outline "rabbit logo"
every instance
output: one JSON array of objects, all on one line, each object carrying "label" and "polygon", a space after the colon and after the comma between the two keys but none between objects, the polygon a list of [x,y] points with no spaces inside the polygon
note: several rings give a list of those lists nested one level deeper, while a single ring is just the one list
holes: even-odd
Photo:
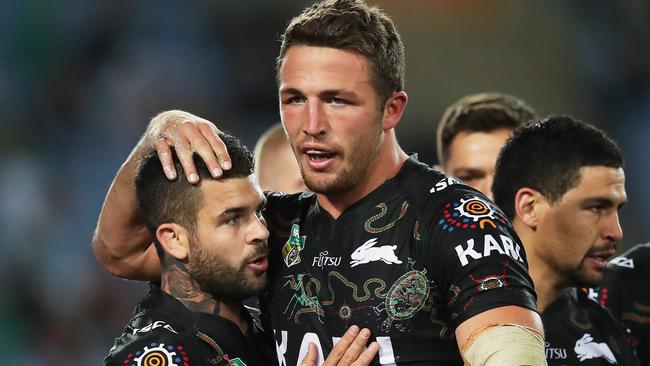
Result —
[{"label": "rabbit logo", "polygon": [[394,252],[397,247],[396,245],[386,245],[378,247],[373,246],[377,243],[378,238],[371,238],[355,250],[351,255],[351,267],[354,267],[358,265],[376,261],[382,261],[387,264],[400,264],[403,262],[398,259]]},{"label": "rabbit logo", "polygon": [[608,363],[612,364],[617,364],[616,359],[612,352],[606,343],[598,343],[594,342],[593,337],[589,333],[585,333],[576,343],[574,350],[578,357],[581,362],[588,359],[596,358],[601,357],[605,358]]}]

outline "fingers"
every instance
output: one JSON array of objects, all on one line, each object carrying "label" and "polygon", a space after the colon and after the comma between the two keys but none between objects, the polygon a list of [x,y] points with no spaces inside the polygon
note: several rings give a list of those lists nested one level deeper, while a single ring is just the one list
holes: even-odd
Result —
[{"label": "fingers", "polygon": [[173,148],[180,162],[187,180],[193,184],[198,183],[200,178],[197,172],[193,157],[195,152],[204,162],[214,178],[222,176],[224,170],[230,169],[232,165],[225,145],[219,137],[220,130],[209,121],[182,111],[170,111],[162,113],[154,118],[149,129],[149,141],[153,141],[154,147],[157,151],[167,179],[174,180],[178,175],[173,162],[171,150]]},{"label": "fingers", "polygon": [[166,176],[170,180],[176,180],[177,174],[172,158],[171,150],[169,145],[165,139],[161,136],[156,138],[154,142],[154,146],[156,150]]},{"label": "fingers", "polygon": [[308,351],[303,360],[301,363],[301,366],[316,366],[318,354],[316,346],[313,342],[310,342],[308,346]]},{"label": "fingers", "polygon": [[373,360],[377,354],[379,349],[379,346],[377,342],[372,342],[359,356],[356,361],[352,363],[352,366],[364,366],[369,365]]},{"label": "fingers", "polygon": [[353,324],[334,347],[323,364],[325,366],[346,366],[351,365],[358,366],[369,365],[372,361],[378,351],[378,346],[376,342],[371,343],[370,347],[364,349],[370,336],[370,331],[365,328],[359,332],[359,328]]},{"label": "fingers", "polygon": [[212,124],[203,124],[199,126],[200,132],[205,138],[208,142],[212,150],[216,154],[220,167],[224,170],[229,170],[232,165],[225,145],[219,137],[220,132],[218,128]]}]

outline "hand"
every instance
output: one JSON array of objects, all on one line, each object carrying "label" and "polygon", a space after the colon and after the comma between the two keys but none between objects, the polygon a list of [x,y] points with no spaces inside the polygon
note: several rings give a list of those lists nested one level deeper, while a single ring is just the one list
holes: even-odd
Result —
[{"label": "hand", "polygon": [[167,178],[173,181],[178,176],[172,160],[171,149],[173,147],[181,163],[188,182],[195,184],[200,181],[194,164],[193,155],[195,151],[206,164],[214,178],[221,176],[223,170],[231,169],[231,162],[226,147],[219,137],[220,130],[214,124],[207,120],[183,111],[174,110],[164,112],[153,118],[146,131],[143,143],[156,150]]},{"label": "hand", "polygon": [[[378,351],[379,347],[377,342],[372,342],[364,351],[364,348],[370,336],[370,331],[365,328],[360,331],[358,327],[353,324],[346,332],[336,345],[334,346],[329,355],[321,366],[365,366],[371,363]],[[317,347],[314,343],[310,343],[308,351],[300,366],[316,366],[318,357]]]}]

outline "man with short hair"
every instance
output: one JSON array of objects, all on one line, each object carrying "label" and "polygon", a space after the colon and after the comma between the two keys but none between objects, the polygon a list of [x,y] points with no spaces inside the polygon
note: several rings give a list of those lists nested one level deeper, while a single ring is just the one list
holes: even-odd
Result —
[{"label": "man with short hair", "polygon": [[[271,233],[271,288],[264,301],[274,335],[280,365],[295,364],[311,342],[318,344],[319,360],[330,351],[350,323],[367,325],[380,345],[378,363],[384,365],[461,365],[465,361],[473,365],[544,365],[542,326],[535,305],[535,294],[527,272],[526,257],[510,224],[495,206],[481,194],[409,157],[399,146],[394,131],[409,100],[404,90],[404,54],[401,40],[390,18],[378,9],[356,0],[320,1],[292,20],[285,31],[277,66],[281,118],[307,187],[317,193],[288,195],[269,194],[266,215]],[[128,194],[132,174],[128,160],[117,176],[102,211],[93,246],[100,262],[115,274],[134,278],[156,273],[156,263],[147,254],[150,238],[139,233],[138,218]],[[177,177],[166,155],[172,145],[183,157],[196,150],[216,177],[230,167],[227,151],[216,137],[216,128],[207,121],[183,112],[173,111],[161,114],[152,121],[143,141],[135,147],[134,156],[155,146],[169,178]],[[181,158],[188,180],[198,182],[190,159]]]},{"label": "man with short hair", "polygon": [[623,330],[607,310],[587,297],[579,288],[598,286],[602,281],[607,259],[613,255],[622,236],[618,212],[626,202],[625,181],[622,155],[617,145],[601,131],[592,126],[565,116],[554,116],[534,124],[517,129],[501,151],[496,167],[493,189],[495,201],[512,222],[525,247],[537,295],[537,305],[542,314],[546,336],[546,355],[549,365],[583,364],[602,365],[633,365],[637,363],[623,337]]},{"label": "man with short hair", "polygon": [[170,181],[164,176],[159,159],[155,151],[143,157],[135,178],[135,187],[137,204],[160,259],[162,274],[159,285],[150,285],[150,292],[138,306],[132,319],[116,342],[106,359],[106,365],[122,365],[134,363],[145,365],[202,364],[270,365],[274,355],[265,345],[261,335],[259,321],[254,321],[241,303],[242,299],[259,293],[267,285],[268,249],[267,241],[269,234],[261,213],[266,201],[252,175],[253,169],[252,155],[236,138],[222,134],[221,139],[228,148],[233,165],[219,180],[211,179],[206,166],[199,158],[195,160],[198,174],[203,178],[201,184],[195,186],[182,179]]},{"label": "man with short hair", "polygon": [[254,150],[255,164],[255,174],[263,191],[273,191],[287,193],[293,193],[307,191],[300,173],[300,169],[297,163],[293,152],[282,127],[281,123],[277,123],[264,132],[257,142]]},{"label": "man with short hair", "polygon": [[[105,361],[106,365],[274,365],[275,353],[268,347],[272,344],[262,333],[258,310],[244,307],[241,300],[259,293],[266,287],[269,249],[267,242],[269,233],[261,213],[266,201],[254,177],[252,154],[240,141],[229,135],[223,134],[219,136],[229,150],[232,167],[219,179],[211,179],[209,171],[201,159],[193,159],[197,172],[202,179],[200,184],[194,186],[183,179],[171,181],[165,178],[158,154],[154,151],[142,157],[135,178],[136,203],[160,259],[162,276],[159,284],[151,284],[149,293],[137,307],[123,334],[116,341]],[[328,364],[334,364],[344,356],[349,358],[342,365],[358,364],[367,366],[376,352],[376,344],[363,351],[367,339],[353,326],[336,346],[340,356],[328,358]],[[302,366],[315,365],[316,349],[312,349]],[[182,168],[174,152],[171,156],[177,170]]]},{"label": "man with short hair", "polygon": [[511,135],[513,130],[536,118],[535,112],[525,101],[510,95],[490,92],[465,96],[448,107],[439,121],[436,136],[438,164],[447,174],[459,178],[466,184],[479,190],[492,200],[491,188],[494,174],[494,166],[501,147]]},{"label": "man with short hair", "polygon": [[608,308],[619,321],[630,330],[630,336],[628,341],[636,350],[642,365],[650,365],[650,292],[647,291],[648,281],[650,274],[650,243],[642,243],[634,246],[625,252],[614,258],[608,263],[603,282],[598,290],[598,299],[600,303]]}]

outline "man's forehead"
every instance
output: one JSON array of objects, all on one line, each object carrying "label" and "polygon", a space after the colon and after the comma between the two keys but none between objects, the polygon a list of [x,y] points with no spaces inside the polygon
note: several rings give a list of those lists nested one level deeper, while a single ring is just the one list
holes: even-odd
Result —
[{"label": "man's forehead", "polygon": [[625,188],[625,176],[623,168],[610,167],[606,166],[583,166],[579,171],[578,184],[567,192],[564,196],[574,196],[577,198],[589,199],[598,197],[611,200],[614,204],[620,204],[625,202],[627,198]]},{"label": "man's forehead", "polygon": [[255,176],[252,174],[245,177],[233,177],[217,179],[209,179],[203,182],[202,186],[205,202],[215,204],[221,206],[227,206],[232,204],[232,202],[238,202],[242,204],[249,201],[263,201],[264,197]]}]

